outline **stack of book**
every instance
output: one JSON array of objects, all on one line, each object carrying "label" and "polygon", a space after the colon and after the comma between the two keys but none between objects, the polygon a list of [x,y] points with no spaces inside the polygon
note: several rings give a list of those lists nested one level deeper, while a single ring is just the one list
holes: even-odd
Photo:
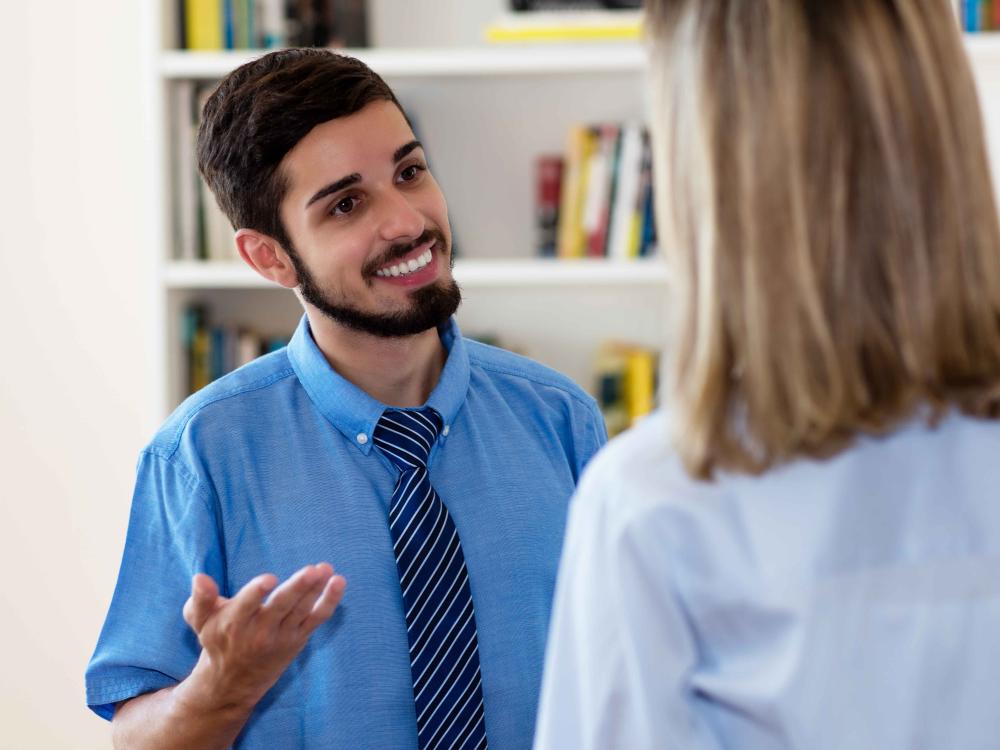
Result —
[{"label": "stack of book", "polygon": [[598,403],[604,416],[609,436],[614,436],[631,426],[654,409],[658,378],[659,354],[647,348],[621,342],[606,342],[599,350],[596,365],[596,391]]},{"label": "stack of book", "polygon": [[566,154],[562,156],[541,156],[536,161],[536,222],[538,255],[569,259],[591,257],[621,260],[653,255],[656,251],[656,236],[653,209],[651,158],[648,133],[640,124],[579,125],[571,129]]},{"label": "stack of book", "polygon": [[264,354],[281,348],[289,343],[287,337],[266,338],[253,331],[240,328],[212,324],[207,309],[201,305],[191,305],[184,311],[182,325],[183,342],[186,355],[187,383],[188,391],[192,393],[207,385],[216,379]]},{"label": "stack of book", "polygon": [[1000,31],[1000,0],[958,0],[958,9],[960,16],[963,30],[973,33],[991,31]]},{"label": "stack of book", "polygon": [[288,46],[345,47],[363,47],[367,45],[366,0],[175,0],[177,7],[178,49],[209,51],[229,49],[267,49]]},{"label": "stack of book", "polygon": [[234,229],[219,207],[214,197],[197,170],[195,148],[199,115],[213,87],[189,80],[181,80],[172,84],[170,108],[172,120],[171,126],[172,180],[173,256],[176,261],[207,260],[219,262],[231,262],[239,259],[234,240]]},{"label": "stack of book", "polygon": [[485,35],[487,41],[496,43],[551,42],[612,42],[635,41],[641,37],[641,0],[510,0],[511,12],[504,14],[486,28]]}]

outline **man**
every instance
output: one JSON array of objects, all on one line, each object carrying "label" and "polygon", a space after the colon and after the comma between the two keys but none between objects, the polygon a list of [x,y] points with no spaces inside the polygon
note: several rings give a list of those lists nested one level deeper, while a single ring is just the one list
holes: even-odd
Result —
[{"label": "man", "polygon": [[384,82],[360,62],[320,49],[274,52],[231,73],[206,104],[198,141],[199,168],[235,227],[240,256],[263,277],[297,291],[306,313],[287,349],[265,356],[193,395],[170,417],[141,456],[125,552],[114,599],[87,674],[88,705],[112,722],[118,747],[195,748],[520,748],[531,744],[546,630],[568,499],[584,465],[607,438],[595,403],[569,380],[527,359],[463,339],[452,317],[461,299],[451,275],[451,238],[446,205],[399,103]]}]

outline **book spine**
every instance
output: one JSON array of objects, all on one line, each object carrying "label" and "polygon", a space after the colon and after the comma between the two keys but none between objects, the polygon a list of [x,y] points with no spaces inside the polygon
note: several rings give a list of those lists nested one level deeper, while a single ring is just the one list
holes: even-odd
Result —
[{"label": "book spine", "polygon": [[962,0],[963,4],[963,27],[966,32],[973,33],[981,31],[982,27],[981,20],[982,13],[981,0]]},{"label": "book spine", "polygon": [[638,197],[642,151],[642,136],[640,127],[635,124],[628,124],[622,127],[622,139],[618,173],[618,181],[609,229],[608,248],[608,257],[616,259],[625,259],[629,257],[633,233],[633,218]]},{"label": "book spine", "polygon": [[600,214],[603,207],[608,177],[609,160],[603,141],[602,129],[592,127],[589,134],[590,144],[590,155],[587,168],[587,186],[584,198],[581,218],[582,240],[582,248],[579,254],[589,256],[601,253],[595,253],[596,239],[601,219]]},{"label": "book spine", "polygon": [[615,179],[615,155],[619,134],[619,127],[610,124],[600,127],[598,139],[599,143],[601,172],[599,176],[599,184],[596,186],[592,220],[588,230],[588,255],[592,257],[605,257],[610,213],[610,197]]},{"label": "book spine", "polygon": [[652,186],[652,171],[651,150],[648,132],[642,131],[642,140],[639,185],[636,196],[628,248],[628,257],[635,258],[641,255],[642,249],[647,204],[651,198]]},{"label": "book spine", "polygon": [[247,0],[231,0],[232,4],[233,44],[233,49],[249,49],[252,45],[251,21],[252,15],[250,6]]},{"label": "book spine", "polygon": [[261,47],[265,49],[272,49],[286,46],[288,39],[285,17],[284,0],[257,0],[259,31],[261,39]]},{"label": "book spine", "polygon": [[630,427],[654,409],[654,402],[656,359],[652,351],[636,347],[628,351],[625,358],[625,376],[624,381],[626,410]]},{"label": "book spine", "polygon": [[569,130],[561,191],[558,228],[557,255],[563,258],[574,257],[579,219],[578,211],[579,190],[584,166],[587,132],[585,126],[577,125]]},{"label": "book spine", "polygon": [[223,10],[220,0],[185,0],[185,11],[187,48],[193,50],[213,51],[223,48]]},{"label": "book spine", "polygon": [[235,11],[234,4],[235,0],[222,0],[223,32],[223,47],[230,50],[235,48]]},{"label": "book spine", "polygon": [[563,158],[559,156],[540,156],[535,161],[536,179],[536,249],[539,256],[547,257],[556,255],[560,197],[563,168]]},{"label": "book spine", "polygon": [[195,94],[193,81],[179,81],[174,84],[171,136],[173,153],[173,178],[174,222],[173,257],[182,260],[195,260],[198,256],[199,235],[198,220],[198,178],[195,163],[195,144],[197,124],[195,114]]}]

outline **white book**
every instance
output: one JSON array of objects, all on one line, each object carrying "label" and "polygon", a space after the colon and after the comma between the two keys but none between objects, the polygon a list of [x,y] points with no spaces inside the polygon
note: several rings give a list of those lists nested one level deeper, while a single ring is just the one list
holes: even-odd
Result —
[{"label": "white book", "polygon": [[607,246],[609,259],[628,259],[630,255],[630,242],[633,218],[639,192],[642,155],[642,130],[640,124],[630,123],[623,126],[617,186],[613,205],[611,209],[611,218]]},{"label": "white book", "polygon": [[228,219],[219,207],[214,196],[204,180],[200,180],[201,188],[201,196],[202,218],[204,223],[205,259],[211,262],[231,262],[239,258],[235,245],[234,237],[235,233]]}]

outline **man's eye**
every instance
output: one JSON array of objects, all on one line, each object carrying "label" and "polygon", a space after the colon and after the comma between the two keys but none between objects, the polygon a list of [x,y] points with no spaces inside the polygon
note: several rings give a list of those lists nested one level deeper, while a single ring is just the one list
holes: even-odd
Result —
[{"label": "man's eye", "polygon": [[414,164],[407,167],[400,172],[400,178],[405,182],[413,181],[420,173],[426,169],[423,165],[418,164]]},{"label": "man's eye", "polygon": [[348,214],[355,208],[357,201],[354,197],[346,197],[337,202],[333,207],[331,213],[335,215]]}]

